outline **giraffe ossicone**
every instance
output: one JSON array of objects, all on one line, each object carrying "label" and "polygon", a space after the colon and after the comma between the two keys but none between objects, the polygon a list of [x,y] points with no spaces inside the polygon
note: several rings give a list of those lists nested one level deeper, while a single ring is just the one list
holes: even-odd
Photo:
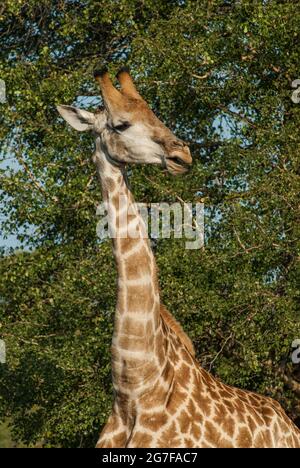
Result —
[{"label": "giraffe ossicone", "polygon": [[[118,275],[117,302],[111,351],[112,355],[112,374],[115,397],[111,416],[102,431],[97,444],[97,448],[144,447],[162,448],[247,447],[265,448],[278,447],[300,448],[300,431],[287,416],[279,404],[270,398],[225,385],[204,370],[196,360],[193,345],[178,323],[160,302],[156,263],[145,231],[145,227],[127,182],[126,164],[159,164],[174,175],[186,172],[192,161],[188,146],[173,134],[153,113],[138,92],[128,71],[123,68],[117,76],[121,86],[121,91],[114,87],[107,70],[96,72],[95,77],[100,86],[105,108],[94,113],[68,106],[58,106],[59,113],[77,131],[91,131],[95,138],[95,151],[93,158],[97,168],[101,184],[103,198],[107,203],[109,224],[116,234],[112,240]],[[122,237],[120,196],[124,197],[131,208],[129,223],[134,223],[140,235],[133,238]]]}]

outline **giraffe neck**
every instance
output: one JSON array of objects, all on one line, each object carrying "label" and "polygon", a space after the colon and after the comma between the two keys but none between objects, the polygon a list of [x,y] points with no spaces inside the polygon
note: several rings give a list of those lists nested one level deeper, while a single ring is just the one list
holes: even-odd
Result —
[{"label": "giraffe neck", "polygon": [[112,347],[112,361],[113,381],[115,392],[120,395],[131,395],[141,393],[146,390],[159,376],[159,372],[165,360],[164,343],[164,335],[160,318],[160,306],[158,282],[155,261],[146,232],[145,226],[128,185],[125,170],[112,164],[102,150],[99,142],[96,152],[95,160],[100,178],[102,190],[103,199],[106,204],[110,232],[113,237],[113,249],[117,267],[118,278],[117,299]]}]

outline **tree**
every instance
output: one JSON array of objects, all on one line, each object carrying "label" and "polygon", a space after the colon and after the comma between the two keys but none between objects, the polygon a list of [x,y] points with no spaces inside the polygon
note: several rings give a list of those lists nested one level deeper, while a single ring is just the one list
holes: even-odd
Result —
[{"label": "tree", "polygon": [[[99,104],[98,92],[92,80],[92,70],[107,62],[113,74],[125,63],[129,65],[140,91],[160,117],[183,139],[190,141],[194,162],[192,173],[176,180],[153,168],[133,168],[131,182],[137,201],[204,202],[206,209],[206,248],[193,251],[184,249],[184,240],[160,239],[155,248],[159,266],[162,299],[193,338],[201,364],[228,383],[275,397],[296,421],[300,418],[299,395],[299,367],[291,363],[292,341],[300,337],[299,302],[299,163],[298,159],[300,106],[291,100],[293,80],[298,78],[299,9],[297,2],[195,1],[121,0],[49,2],[32,0],[18,3],[6,0],[0,8],[1,59],[0,78],[6,81],[7,102],[1,105],[2,164],[1,171],[2,232],[15,232],[27,249],[1,253],[0,262],[0,336],[7,345],[7,364],[0,366],[0,418],[10,418],[14,437],[30,446],[38,441],[45,447],[92,447],[111,408],[110,346],[115,295],[115,270],[109,241],[100,244],[96,234],[96,206],[102,199],[91,161],[92,137],[75,133],[61,122],[55,108],[58,103],[73,104],[94,108]],[[14,165],[5,162],[14,158]]]}]

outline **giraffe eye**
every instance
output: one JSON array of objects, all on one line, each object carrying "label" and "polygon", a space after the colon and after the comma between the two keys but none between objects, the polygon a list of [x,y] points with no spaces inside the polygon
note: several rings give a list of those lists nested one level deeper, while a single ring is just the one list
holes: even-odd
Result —
[{"label": "giraffe eye", "polygon": [[117,125],[113,127],[113,130],[118,132],[122,132],[129,128],[130,127],[130,123],[128,122],[124,122],[121,124]]}]

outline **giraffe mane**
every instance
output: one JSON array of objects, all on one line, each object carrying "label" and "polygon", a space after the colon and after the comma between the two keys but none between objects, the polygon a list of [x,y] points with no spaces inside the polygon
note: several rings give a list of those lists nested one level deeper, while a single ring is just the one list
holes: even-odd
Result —
[{"label": "giraffe mane", "polygon": [[166,308],[165,306],[161,304],[160,307],[160,314],[165,324],[176,333],[178,337],[193,357],[194,355],[195,357],[195,350],[193,344],[191,340],[184,331],[180,324],[177,321],[173,316]]}]

